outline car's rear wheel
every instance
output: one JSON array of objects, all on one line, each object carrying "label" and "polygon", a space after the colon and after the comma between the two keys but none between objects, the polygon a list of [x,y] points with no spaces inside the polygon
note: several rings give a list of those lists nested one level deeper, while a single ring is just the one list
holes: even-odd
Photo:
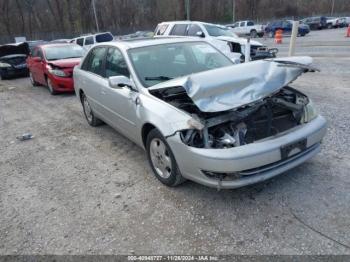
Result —
[{"label": "car's rear wheel", "polygon": [[33,74],[30,72],[29,71],[29,76],[31,84],[34,86],[38,86],[39,85],[35,80]]},{"label": "car's rear wheel", "polygon": [[178,185],[185,181],[178,168],[176,161],[172,152],[164,137],[157,129],[153,129],[148,135],[146,145],[148,160],[155,175],[162,183],[168,186],[173,187]]},{"label": "car's rear wheel", "polygon": [[95,116],[90,105],[88,100],[85,94],[83,92],[81,95],[81,102],[82,104],[85,117],[89,125],[96,127],[97,126],[101,125],[103,122]]},{"label": "car's rear wheel", "polygon": [[54,88],[51,80],[48,76],[47,81],[47,86],[51,95],[56,95],[57,93],[57,92]]}]

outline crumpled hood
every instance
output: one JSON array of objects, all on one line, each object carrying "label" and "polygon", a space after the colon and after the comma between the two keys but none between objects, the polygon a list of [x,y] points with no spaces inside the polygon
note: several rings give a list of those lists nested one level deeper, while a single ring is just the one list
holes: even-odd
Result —
[{"label": "crumpled hood", "polygon": [[164,82],[148,88],[150,90],[157,90],[171,87],[182,86],[198,108],[203,112],[218,112],[233,109],[255,102],[273,94],[299,77],[302,73],[316,70],[309,65],[313,62],[312,57],[290,57],[267,60],[262,60],[225,67],[198,73]]},{"label": "crumpled hood", "polygon": [[50,61],[48,61],[48,63],[54,66],[62,68],[71,68],[79,64],[81,60],[81,58],[68,58],[70,59],[65,59]]},{"label": "crumpled hood", "polygon": [[[238,43],[242,45],[246,45],[247,43],[247,39],[238,37],[240,38],[238,38],[225,36],[220,36],[215,38],[217,38],[217,39],[229,42],[234,42]],[[250,44],[256,46],[264,46],[259,42],[254,40],[250,40]]]},{"label": "crumpled hood", "polygon": [[1,57],[18,54],[23,54],[28,56],[30,52],[29,47],[27,43],[15,43],[13,44],[8,44],[0,46],[0,57]]}]

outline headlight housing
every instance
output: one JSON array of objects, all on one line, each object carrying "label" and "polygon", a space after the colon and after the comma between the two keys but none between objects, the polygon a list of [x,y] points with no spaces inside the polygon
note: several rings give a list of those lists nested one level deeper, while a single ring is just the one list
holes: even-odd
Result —
[{"label": "headlight housing", "polygon": [[303,122],[301,123],[307,123],[311,121],[317,117],[318,115],[318,113],[311,99],[309,99],[309,103],[304,107],[304,112],[303,117],[301,121]]},{"label": "headlight housing", "polygon": [[11,65],[7,63],[1,62],[0,63],[0,68],[7,68],[11,67]]},{"label": "headlight housing", "polygon": [[54,75],[61,77],[67,77],[67,75],[63,70],[55,69],[49,69],[49,72]]}]

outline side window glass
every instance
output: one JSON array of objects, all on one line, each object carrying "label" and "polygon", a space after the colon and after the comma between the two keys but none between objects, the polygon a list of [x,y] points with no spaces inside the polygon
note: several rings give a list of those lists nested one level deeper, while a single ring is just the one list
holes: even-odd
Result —
[{"label": "side window glass", "polygon": [[168,24],[163,24],[165,25],[161,25],[157,31],[156,35],[164,35],[165,32],[168,27]]},{"label": "side window glass", "polygon": [[197,25],[193,24],[191,25],[190,26],[190,27],[188,31],[188,36],[197,36],[195,35],[199,32],[202,32],[201,28]]},{"label": "side window glass", "polygon": [[36,56],[41,58],[42,60],[43,58],[43,53],[42,52],[38,47]]},{"label": "side window glass", "polygon": [[184,36],[186,35],[186,31],[188,24],[177,24],[176,26],[175,24],[170,34],[171,35]]},{"label": "side window glass", "polygon": [[94,73],[103,77],[105,76],[105,71],[103,67],[103,64],[106,53],[107,48],[105,47],[97,47],[93,49],[92,49],[83,64],[82,67],[83,70],[88,71]]},{"label": "side window glass", "polygon": [[85,40],[85,45],[90,45],[94,44],[94,40],[93,36],[88,36],[90,37],[86,37]]},{"label": "side window glass", "polygon": [[245,23],[246,22],[241,22],[240,25],[240,27],[244,27]]},{"label": "side window glass", "polygon": [[247,26],[254,26],[254,23],[252,21],[248,21]]},{"label": "side window glass", "polygon": [[85,45],[84,44],[84,38],[80,38],[76,40],[76,43],[81,46]]},{"label": "side window glass", "polygon": [[116,48],[110,48],[108,51],[106,59],[106,76],[107,78],[113,76],[120,76],[120,75],[124,76],[129,77],[130,75],[126,62],[121,52]]},{"label": "side window glass", "polygon": [[35,49],[34,49],[31,55],[33,57],[37,57],[38,55],[38,48],[37,48]]}]

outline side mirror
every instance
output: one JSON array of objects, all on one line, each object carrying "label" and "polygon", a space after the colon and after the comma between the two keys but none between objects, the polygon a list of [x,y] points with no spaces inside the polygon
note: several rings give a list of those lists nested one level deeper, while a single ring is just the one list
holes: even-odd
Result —
[{"label": "side mirror", "polygon": [[110,87],[114,89],[122,89],[123,87],[127,87],[132,90],[134,90],[134,85],[130,79],[128,77],[124,76],[111,76],[113,77],[109,77],[108,82]]},{"label": "side mirror", "polygon": [[205,36],[204,32],[200,31],[199,30],[196,34],[197,38],[198,37],[204,38]]},{"label": "side mirror", "polygon": [[33,57],[33,61],[36,62],[40,62],[43,60],[39,57]]}]

